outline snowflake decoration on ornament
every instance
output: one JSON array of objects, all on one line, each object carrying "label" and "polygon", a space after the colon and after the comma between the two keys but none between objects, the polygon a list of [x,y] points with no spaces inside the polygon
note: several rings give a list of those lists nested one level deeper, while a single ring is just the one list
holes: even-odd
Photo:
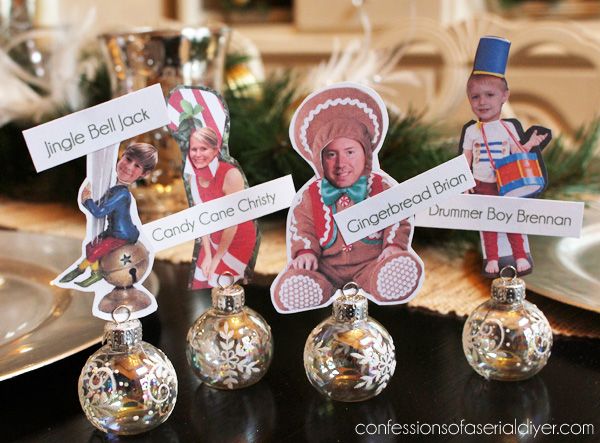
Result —
[{"label": "snowflake decoration on ornament", "polygon": [[259,369],[254,367],[258,362],[252,360],[252,355],[257,345],[255,337],[246,336],[237,342],[233,339],[234,331],[230,329],[227,320],[223,324],[223,328],[219,330],[219,337],[223,340],[219,340],[219,346],[221,350],[219,356],[223,370],[225,379],[223,381],[230,390],[234,384],[238,384],[240,379],[245,380],[251,377],[253,373],[259,372]]},{"label": "snowflake decoration on ornament", "polygon": [[360,382],[353,387],[356,389],[364,388],[367,389],[376,389],[375,395],[378,395],[386,386],[394,372],[396,364],[395,357],[395,348],[392,342],[386,342],[381,334],[377,335],[366,340],[365,349],[360,353],[352,353],[351,355],[358,360],[359,364],[368,366],[368,375],[363,375]]}]

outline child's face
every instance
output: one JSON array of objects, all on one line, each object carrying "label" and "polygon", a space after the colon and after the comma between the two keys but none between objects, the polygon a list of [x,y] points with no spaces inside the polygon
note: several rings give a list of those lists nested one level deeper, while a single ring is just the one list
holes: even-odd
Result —
[{"label": "child's face", "polygon": [[121,158],[118,162],[116,168],[118,180],[122,183],[129,185],[146,175],[142,166],[133,158],[125,154]]},{"label": "child's face", "polygon": [[189,155],[194,167],[199,169],[202,168],[207,167],[209,163],[213,160],[218,153],[218,150],[210,145],[204,141],[192,136],[190,139],[190,144]]},{"label": "child's face", "polygon": [[365,154],[362,145],[358,142],[352,139],[341,137],[335,139],[324,148],[322,155],[324,174],[328,181],[338,188],[342,188],[350,186],[358,180],[364,170],[365,164]]},{"label": "child's face", "polygon": [[472,110],[481,122],[489,122],[499,119],[503,105],[507,100],[509,96],[509,91],[505,89],[505,85],[502,79],[491,76],[481,78],[471,79],[468,84],[467,93]]}]

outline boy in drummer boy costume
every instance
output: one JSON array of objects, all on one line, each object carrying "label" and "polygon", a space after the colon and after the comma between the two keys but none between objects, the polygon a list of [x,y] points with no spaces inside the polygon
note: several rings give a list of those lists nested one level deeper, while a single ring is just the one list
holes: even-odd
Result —
[{"label": "boy in drummer boy costume", "polygon": [[[479,121],[470,121],[463,128],[459,151],[465,154],[468,162],[472,167],[476,185],[470,192],[486,195],[499,195],[498,183],[503,184],[502,179],[497,172],[501,165],[507,164],[506,157],[512,154],[534,152],[537,158],[534,162],[520,162],[514,169],[532,166],[540,177],[524,177],[514,182],[521,184],[520,189],[514,189],[507,195],[528,197],[539,194],[544,188],[547,180],[540,150],[551,140],[551,133],[549,129],[533,125],[525,134],[519,121],[514,119],[501,120],[500,116],[503,104],[508,100],[509,93],[505,72],[510,46],[509,40],[496,37],[487,36],[480,39],[474,63],[473,71],[467,83],[467,94],[472,110]],[[501,268],[507,265],[513,265],[520,276],[532,272],[531,256],[526,252],[526,236],[516,233],[505,234],[508,241],[499,244],[499,234],[495,232],[481,232],[482,244],[485,255],[483,270],[485,275],[491,278],[497,277]]]},{"label": "boy in drummer boy costume", "polygon": [[388,124],[388,117],[385,105],[375,91],[355,84],[341,83],[316,92],[307,97],[295,113],[290,125],[290,136],[294,149],[311,165],[316,175],[297,193],[289,213],[287,226],[288,266],[275,280],[271,288],[272,300],[278,312],[295,312],[324,306],[331,302],[332,295],[347,282],[354,281],[378,304],[406,303],[415,295],[423,280],[423,263],[410,247],[413,230],[411,221],[405,220],[352,244],[345,243],[334,222],[332,215],[397,184],[379,168],[377,153],[383,143]]}]

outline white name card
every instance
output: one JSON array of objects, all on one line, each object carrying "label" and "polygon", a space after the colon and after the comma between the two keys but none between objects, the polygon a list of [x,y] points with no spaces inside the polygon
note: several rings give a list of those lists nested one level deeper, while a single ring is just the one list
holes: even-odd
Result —
[{"label": "white name card", "polygon": [[205,203],[203,203],[155,221],[146,224],[142,227],[144,234],[151,244],[153,249],[157,252],[190,240],[204,236],[277,211],[290,207],[295,194],[295,190],[291,174]]},{"label": "white name card", "polygon": [[568,237],[580,237],[583,219],[584,203],[548,200],[464,194],[434,205],[416,215],[415,220],[415,226],[454,229],[485,231]]},{"label": "white name card", "polygon": [[160,85],[156,84],[109,101],[68,115],[24,131],[22,131],[36,170],[40,172],[88,154],[92,152],[163,126],[169,122],[165,100]]},{"label": "white name card", "polygon": [[428,207],[455,195],[459,194],[475,186],[473,177],[465,157],[461,155],[404,182],[365,200],[334,215],[335,222],[346,243],[350,244],[381,230],[419,212]]}]

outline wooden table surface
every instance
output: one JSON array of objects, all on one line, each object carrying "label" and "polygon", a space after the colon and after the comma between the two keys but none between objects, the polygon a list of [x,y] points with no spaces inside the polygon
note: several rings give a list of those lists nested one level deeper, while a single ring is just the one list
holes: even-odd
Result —
[{"label": "wooden table surface", "polygon": [[[178,374],[179,392],[176,407],[168,421],[156,429],[140,436],[122,439],[99,432],[86,420],[77,398],[77,379],[85,361],[98,347],[90,348],[51,365],[0,383],[0,406],[1,441],[46,442],[100,442],[104,441],[153,442],[308,442],[396,441],[486,441],[513,442],[600,441],[600,340],[556,338],[549,364],[534,379],[516,383],[488,382],[473,372],[465,360],[461,344],[462,320],[402,306],[382,308],[370,304],[370,314],[388,329],[395,341],[397,362],[396,371],[388,387],[377,398],[361,403],[337,403],[322,397],[312,388],[305,376],[302,358],[304,343],[311,329],[330,314],[331,308],[291,315],[278,315],[271,304],[267,287],[247,286],[247,305],[261,313],[272,327],[275,340],[275,353],[271,368],[261,382],[245,390],[227,392],[211,389],[200,383],[186,363],[185,340],[188,328],[209,305],[209,294],[192,294],[186,291],[188,267],[156,261],[154,268],[161,282],[158,312],[143,320],[144,340],[161,348],[171,360]],[[392,435],[391,424],[408,425],[427,433],[428,425],[523,423],[592,424],[596,434],[575,436],[539,435],[497,435],[488,437],[460,435]],[[380,425],[381,435],[356,434],[373,428],[360,427],[371,423]]]}]

